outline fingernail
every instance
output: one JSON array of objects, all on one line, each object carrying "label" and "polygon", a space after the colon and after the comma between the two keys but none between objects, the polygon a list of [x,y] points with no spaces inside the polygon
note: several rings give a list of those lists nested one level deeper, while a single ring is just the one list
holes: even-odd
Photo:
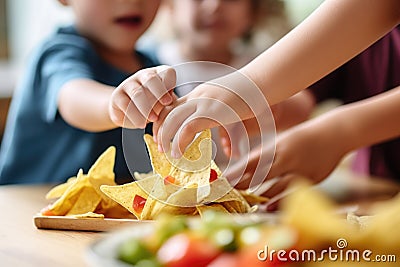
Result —
[{"label": "fingernail", "polygon": [[161,98],[161,102],[163,105],[167,105],[171,104],[171,103],[173,100],[170,94],[168,93]]},{"label": "fingernail", "polygon": [[159,152],[163,152],[162,153],[164,152],[162,147],[161,144],[158,144],[158,148]]},{"label": "fingernail", "polygon": [[153,140],[156,144],[157,142],[157,135],[154,134],[153,136]]},{"label": "fingernail", "polygon": [[149,120],[152,122],[154,122],[158,120],[158,116],[152,113],[149,115]]},{"label": "fingernail", "polygon": [[171,153],[172,158],[177,159],[178,159],[180,155],[175,151],[172,150]]}]

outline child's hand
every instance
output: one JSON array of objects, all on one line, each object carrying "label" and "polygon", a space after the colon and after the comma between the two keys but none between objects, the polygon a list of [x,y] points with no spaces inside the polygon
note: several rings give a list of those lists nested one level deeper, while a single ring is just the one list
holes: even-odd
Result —
[{"label": "child's hand", "polygon": [[118,126],[126,128],[145,128],[147,123],[157,121],[160,113],[164,107],[170,105],[176,98],[173,92],[176,82],[176,74],[173,68],[166,66],[160,66],[152,68],[143,69],[128,78],[118,86],[112,94],[109,104],[109,114],[112,121]]},{"label": "child's hand", "polygon": [[179,99],[172,105],[163,109],[158,120],[153,126],[153,133],[157,138],[160,150],[167,151],[170,149],[170,142],[172,141],[171,155],[177,158],[181,156],[185,150],[187,146],[194,138],[197,133],[205,129],[214,127],[219,125],[224,126],[246,119],[250,118],[269,110],[267,102],[263,101],[264,97],[257,87],[246,76],[245,78],[239,71],[200,85],[187,95]]},{"label": "child's hand", "polygon": [[[236,181],[242,187],[249,187],[251,182],[257,186],[253,181],[269,180],[277,177],[277,182],[263,194],[268,197],[273,197],[285,190],[288,184],[298,177],[303,177],[311,180],[312,182],[317,183],[323,180],[332,172],[346,152],[347,152],[341,144],[343,140],[337,131],[332,131],[332,127],[324,127],[323,121],[310,121],[310,123],[303,123],[284,132],[277,137],[275,155],[274,160],[269,171],[265,168],[265,164],[259,164],[260,156],[271,152],[273,148],[265,145],[263,151],[260,149],[256,149],[250,153],[248,160],[239,163],[226,172],[226,176],[231,180]],[[264,177],[254,177],[257,170],[258,176],[265,175]],[[260,172],[260,167],[265,169]],[[242,176],[242,180],[238,181]]]}]

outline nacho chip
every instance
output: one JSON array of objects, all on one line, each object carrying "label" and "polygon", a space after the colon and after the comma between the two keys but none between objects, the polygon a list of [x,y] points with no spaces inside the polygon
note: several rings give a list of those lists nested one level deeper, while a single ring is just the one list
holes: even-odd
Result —
[{"label": "nacho chip", "polygon": [[78,197],[78,198],[73,206],[68,212],[66,215],[73,215],[82,214],[90,212],[94,212],[101,200],[101,198],[93,187],[85,186],[81,191]]},{"label": "nacho chip", "polygon": [[241,195],[249,204],[249,205],[254,206],[252,205],[267,203],[269,200],[269,198],[257,195],[253,193],[251,193],[246,190],[238,190],[238,191]]},{"label": "nacho chip", "polygon": [[144,137],[145,142],[148,149],[148,151],[150,158],[151,163],[154,173],[159,174],[162,178],[166,176],[170,173],[171,165],[165,153],[161,153],[158,149],[158,146],[154,141],[152,136],[148,134],[145,134]]},{"label": "nacho chip", "polygon": [[155,172],[151,171],[147,173],[144,173],[134,172],[134,176],[135,180],[141,180],[154,175],[154,173]]},{"label": "nacho chip", "polygon": [[101,219],[105,217],[104,214],[95,213],[93,212],[88,212],[83,214],[68,215],[71,217],[82,219],[83,217],[83,219],[87,218],[88,219],[93,218],[97,219],[101,218]]},{"label": "nacho chip", "polygon": [[196,208],[201,217],[202,216],[203,216],[205,212],[212,211],[214,211],[220,213],[229,213],[229,212],[223,205],[219,204],[211,204],[209,205],[202,205],[196,206]]},{"label": "nacho chip", "polygon": [[121,205],[128,210],[133,214],[139,219],[141,216],[141,212],[136,211],[133,206],[135,196],[137,195],[145,199],[147,205],[148,194],[152,189],[155,183],[156,179],[160,179],[158,175],[155,175],[139,181],[129,183],[122,185],[111,186],[107,185],[102,185],[100,188],[103,193]]},{"label": "nacho chip", "polygon": [[83,175],[83,171],[84,170],[80,169],[77,176],[77,179],[73,182],[59,199],[51,205],[50,209],[53,214],[59,216],[61,216],[67,214],[69,210],[73,207],[76,201],[79,197],[79,195],[83,188],[89,184],[88,181],[87,177]]},{"label": "nacho chip", "polygon": [[115,147],[110,147],[100,156],[89,170],[87,175],[84,175],[82,170],[80,170],[76,178],[71,178],[65,183],[55,187],[47,195],[48,198],[52,198],[59,197],[59,199],[52,204],[48,210],[48,213],[55,215],[66,215],[81,214],[89,212],[93,212],[97,209],[101,210],[105,212],[120,205],[109,198],[101,192],[100,187],[102,184],[115,185],[113,167],[114,169],[115,153]]},{"label": "nacho chip", "polygon": [[68,188],[73,184],[76,179],[76,177],[71,177],[65,183],[58,185],[54,187],[46,194],[45,198],[48,199],[53,199],[61,197]]}]

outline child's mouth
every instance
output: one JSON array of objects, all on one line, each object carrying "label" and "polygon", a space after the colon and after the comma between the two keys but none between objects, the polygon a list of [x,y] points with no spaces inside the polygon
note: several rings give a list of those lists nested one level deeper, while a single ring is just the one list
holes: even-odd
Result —
[{"label": "child's mouth", "polygon": [[135,16],[128,16],[117,18],[115,21],[116,23],[125,27],[137,27],[141,25],[142,21],[142,18],[143,17],[134,15]]}]

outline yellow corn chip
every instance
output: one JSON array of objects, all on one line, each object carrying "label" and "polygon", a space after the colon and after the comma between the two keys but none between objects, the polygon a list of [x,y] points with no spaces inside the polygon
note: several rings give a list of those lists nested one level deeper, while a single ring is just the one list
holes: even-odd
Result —
[{"label": "yellow corn chip", "polygon": [[77,199],[73,206],[68,212],[66,215],[73,215],[82,214],[95,211],[96,207],[97,207],[101,200],[101,198],[93,187],[84,187],[81,191],[78,198]]},{"label": "yellow corn chip", "polygon": [[202,205],[196,206],[196,208],[201,217],[202,216],[203,216],[205,212],[207,212],[209,210],[222,213],[229,213],[229,212],[223,205],[219,204],[211,204],[209,205]]},{"label": "yellow corn chip", "polygon": [[50,209],[54,215],[61,216],[67,214],[68,212],[74,205],[79,196],[80,193],[85,186],[89,185],[89,183],[87,177],[83,175],[83,171],[81,168],[78,173],[77,178],[68,188],[64,193],[57,201],[52,204]]},{"label": "yellow corn chip", "polygon": [[154,142],[153,137],[145,133],[144,138],[147,147],[154,173],[158,174],[163,178],[167,176],[170,173],[171,165],[169,161],[164,153],[159,152],[158,147],[158,145]]},{"label": "yellow corn chip", "polygon": [[257,195],[253,193],[250,193],[246,190],[238,190],[238,191],[243,198],[250,204],[248,205],[254,206],[252,205],[267,203],[269,200],[269,198]]},{"label": "yellow corn chip", "polygon": [[79,218],[93,218],[97,219],[106,217],[103,215],[105,214],[101,214],[92,212],[86,212],[88,213],[80,214],[70,215],[70,217]]},{"label": "yellow corn chip", "polygon": [[[148,199],[148,196],[152,189],[155,183],[156,179],[160,179],[158,175],[154,175],[154,176],[144,179],[140,181],[128,183],[123,185],[110,186],[108,185],[102,185],[100,188],[102,192],[115,201],[127,209],[139,219],[141,214],[134,210],[133,205],[133,201],[136,195],[137,195],[143,198]],[[145,203],[147,204],[147,199]]]},{"label": "yellow corn chip", "polygon": [[67,182],[56,186],[49,191],[46,195],[45,198],[48,199],[52,199],[61,197],[68,188],[68,187],[72,185],[76,179],[76,177],[72,177],[68,179]]}]

